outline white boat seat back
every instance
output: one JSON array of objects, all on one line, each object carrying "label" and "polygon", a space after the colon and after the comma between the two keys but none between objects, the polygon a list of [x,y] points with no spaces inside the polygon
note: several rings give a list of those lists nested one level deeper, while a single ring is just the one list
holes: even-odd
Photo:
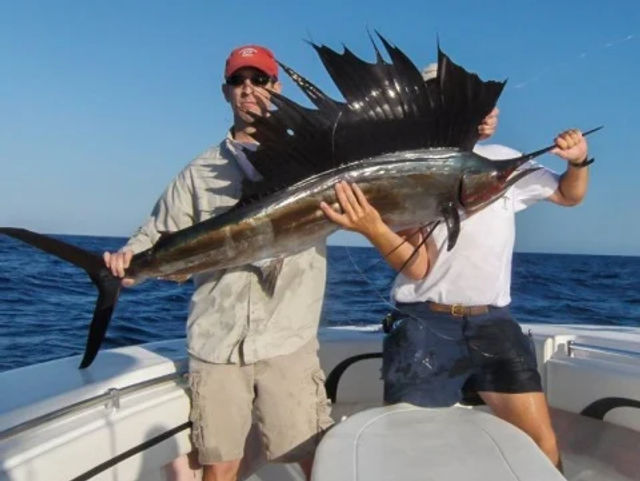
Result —
[{"label": "white boat seat back", "polygon": [[363,411],[338,424],[326,434],[316,452],[312,481],[547,481],[566,480],[526,434],[510,424],[490,414],[458,406],[434,409],[419,408],[408,404],[400,404]]}]

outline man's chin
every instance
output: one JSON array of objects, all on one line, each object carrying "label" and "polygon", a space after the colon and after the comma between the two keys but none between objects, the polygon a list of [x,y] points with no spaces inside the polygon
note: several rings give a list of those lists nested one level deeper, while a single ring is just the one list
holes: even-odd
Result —
[{"label": "man's chin", "polygon": [[[254,122],[254,118],[252,115],[245,111],[241,111],[238,115],[242,121],[246,124],[251,124]],[[261,116],[261,112],[256,112],[255,115],[260,116]]]}]

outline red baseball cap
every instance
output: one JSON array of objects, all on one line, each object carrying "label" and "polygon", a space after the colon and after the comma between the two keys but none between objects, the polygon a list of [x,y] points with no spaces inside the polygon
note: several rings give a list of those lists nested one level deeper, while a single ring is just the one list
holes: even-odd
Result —
[{"label": "red baseball cap", "polygon": [[256,45],[247,45],[237,48],[232,51],[226,61],[224,75],[225,79],[232,75],[235,71],[243,67],[253,67],[258,69],[273,77],[277,77],[278,71],[278,66],[273,54],[270,50],[264,47]]}]

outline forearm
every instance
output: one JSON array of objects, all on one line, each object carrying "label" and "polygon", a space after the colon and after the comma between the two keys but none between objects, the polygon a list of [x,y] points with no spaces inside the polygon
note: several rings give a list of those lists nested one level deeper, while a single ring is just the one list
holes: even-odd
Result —
[{"label": "forearm", "polygon": [[586,193],[588,184],[589,175],[588,168],[579,168],[569,165],[560,178],[558,188],[558,192],[562,198],[563,202],[562,203],[569,206],[576,205],[582,201]]},{"label": "forearm", "polygon": [[403,274],[412,279],[418,280],[424,278],[428,272],[429,268],[429,261],[427,249],[422,242],[422,237],[419,230],[405,231],[401,233],[397,233],[392,230],[382,222],[365,234],[365,236],[383,256],[389,265],[397,271],[402,270]]},{"label": "forearm", "polygon": [[[568,206],[572,206],[576,205],[582,201],[586,193],[589,175],[585,162],[588,157],[588,148],[587,143],[581,132],[575,129],[570,129],[558,135],[555,139],[556,146],[551,152],[557,155],[568,162],[567,169],[560,179],[556,192],[551,196],[550,200],[558,204]],[[577,167],[571,164],[578,164]]]}]

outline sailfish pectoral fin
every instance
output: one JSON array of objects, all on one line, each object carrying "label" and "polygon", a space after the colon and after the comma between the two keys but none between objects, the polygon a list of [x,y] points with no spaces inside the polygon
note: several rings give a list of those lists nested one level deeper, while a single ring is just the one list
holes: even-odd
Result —
[{"label": "sailfish pectoral fin", "polygon": [[447,251],[450,251],[456,244],[460,231],[460,218],[458,210],[454,203],[451,201],[442,206],[442,215],[444,219],[448,234],[447,247]]},{"label": "sailfish pectoral fin", "polygon": [[264,292],[270,297],[272,297],[275,291],[277,280],[282,268],[284,260],[283,258],[275,258],[277,259],[272,259],[267,262],[258,264],[254,264],[251,266],[255,267],[258,275],[260,284]]}]

